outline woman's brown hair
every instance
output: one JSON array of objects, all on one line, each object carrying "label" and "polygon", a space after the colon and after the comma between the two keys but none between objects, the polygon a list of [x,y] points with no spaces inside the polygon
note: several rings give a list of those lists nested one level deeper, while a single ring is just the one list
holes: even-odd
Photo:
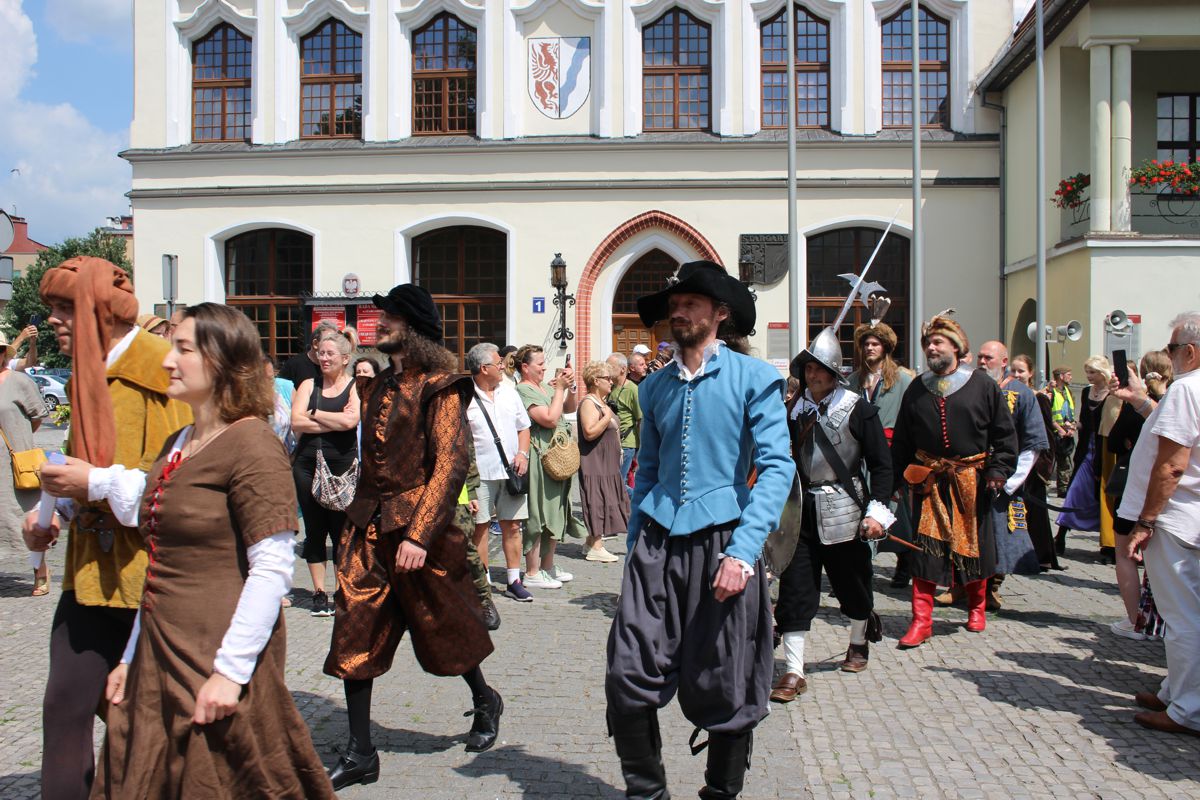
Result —
[{"label": "woman's brown hair", "polygon": [[1143,355],[1140,367],[1140,374],[1146,386],[1148,395],[1156,401],[1161,400],[1173,378],[1173,368],[1170,358],[1164,350],[1153,350]]},{"label": "woman's brown hair", "polygon": [[187,307],[183,317],[195,320],[196,346],[212,376],[214,401],[222,421],[230,422],[249,417],[269,419],[274,410],[274,385],[262,367],[263,353],[258,330],[245,314],[227,306],[207,302]]},{"label": "woman's brown hair", "polygon": [[525,379],[521,372],[521,366],[529,364],[535,354],[543,352],[543,348],[537,345],[527,344],[517,349],[511,356],[515,373],[519,380]]}]

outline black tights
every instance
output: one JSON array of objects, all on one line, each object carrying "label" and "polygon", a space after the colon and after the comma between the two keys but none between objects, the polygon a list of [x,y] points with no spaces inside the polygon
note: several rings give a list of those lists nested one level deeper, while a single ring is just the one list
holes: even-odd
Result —
[{"label": "black tights", "polygon": [[[344,685],[349,723],[349,730],[353,748],[357,753],[368,754],[374,750],[371,740],[370,729],[370,716],[373,679],[353,680],[344,680]],[[476,705],[482,701],[490,698],[490,688],[485,679],[480,667],[476,666],[462,676],[470,688]]]}]

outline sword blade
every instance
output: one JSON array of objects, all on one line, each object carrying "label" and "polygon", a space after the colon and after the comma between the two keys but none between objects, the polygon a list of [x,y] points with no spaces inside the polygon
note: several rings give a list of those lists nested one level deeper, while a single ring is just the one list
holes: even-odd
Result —
[{"label": "sword blade", "polygon": [[896,211],[859,276],[836,319],[831,326],[835,331],[839,328],[853,304],[871,266],[895,222],[903,206],[902,203]]}]

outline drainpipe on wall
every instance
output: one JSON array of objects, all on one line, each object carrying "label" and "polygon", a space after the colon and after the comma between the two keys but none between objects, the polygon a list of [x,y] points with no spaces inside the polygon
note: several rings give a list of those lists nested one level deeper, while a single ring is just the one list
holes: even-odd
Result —
[{"label": "drainpipe on wall", "polygon": [[[1007,343],[1006,297],[1006,193],[1006,170],[1007,124],[1006,108],[1003,104],[988,102],[985,92],[980,92],[983,107],[998,111],[1000,119],[999,196],[999,283],[1000,287],[998,307],[999,315],[999,334],[996,338]],[[1015,341],[1011,344],[1016,345]]]}]

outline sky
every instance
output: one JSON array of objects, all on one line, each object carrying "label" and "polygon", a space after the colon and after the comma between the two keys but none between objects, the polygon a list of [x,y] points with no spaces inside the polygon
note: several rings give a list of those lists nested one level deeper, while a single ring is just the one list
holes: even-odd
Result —
[{"label": "sky", "polygon": [[127,213],[131,168],[116,153],[128,147],[133,95],[132,0],[0,0],[0,50],[5,68],[0,78],[0,209],[28,219],[30,237],[44,244],[54,244],[107,224],[106,217]]}]

